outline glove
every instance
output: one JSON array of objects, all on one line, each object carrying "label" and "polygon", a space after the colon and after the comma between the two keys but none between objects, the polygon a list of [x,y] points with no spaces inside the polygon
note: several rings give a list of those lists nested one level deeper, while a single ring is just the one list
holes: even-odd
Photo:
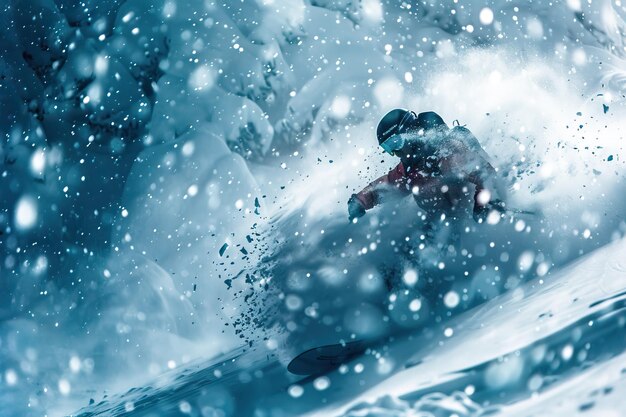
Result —
[{"label": "glove", "polygon": [[473,218],[477,223],[481,223],[486,221],[489,214],[492,210],[497,211],[500,215],[506,213],[505,203],[498,199],[486,203],[486,205],[481,205],[477,203],[474,204],[473,213]]},{"label": "glove", "polygon": [[348,208],[349,220],[351,221],[356,218],[359,218],[365,215],[366,211],[361,202],[357,197],[356,194],[352,194],[352,195],[348,201]]}]

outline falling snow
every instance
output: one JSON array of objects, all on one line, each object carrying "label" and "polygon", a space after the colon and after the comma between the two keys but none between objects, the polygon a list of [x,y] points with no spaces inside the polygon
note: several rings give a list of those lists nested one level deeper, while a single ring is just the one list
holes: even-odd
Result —
[{"label": "falling snow", "polygon": [[[486,2],[459,0],[434,2],[314,0],[223,2],[179,0],[118,0],[91,2],[9,0],[0,7],[0,134],[0,416],[81,415],[306,416],[526,416],[617,415],[626,407],[623,334],[625,169],[623,155],[626,7],[620,1]],[[403,190],[381,187],[379,205],[350,222],[346,205],[351,195],[391,170],[399,161],[379,148],[375,134],[378,120],[394,107],[437,112],[451,128],[470,130],[504,190],[502,204],[480,216],[441,213],[434,217],[415,203],[429,188],[411,183]],[[307,350],[331,345],[347,354],[332,367],[298,377],[286,369],[291,360]],[[475,194],[476,202],[487,206],[496,200],[496,187]],[[431,141],[439,158],[450,156],[438,140]]]}]

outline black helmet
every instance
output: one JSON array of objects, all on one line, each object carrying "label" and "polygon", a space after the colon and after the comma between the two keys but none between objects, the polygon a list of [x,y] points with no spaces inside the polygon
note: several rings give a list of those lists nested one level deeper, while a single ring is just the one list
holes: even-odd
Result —
[{"label": "black helmet", "polygon": [[447,127],[443,119],[436,113],[431,111],[427,112],[423,112],[418,115],[415,112],[404,109],[394,109],[386,114],[379,123],[377,129],[377,138],[380,145],[392,136],[396,134],[406,133],[409,130],[417,130],[421,129],[425,130],[442,127]]},{"label": "black helmet", "polygon": [[430,111],[424,112],[418,114],[415,125],[415,128],[427,130],[431,129],[440,128],[448,128],[446,124],[442,118],[437,113]]},{"label": "black helmet", "polygon": [[377,128],[377,135],[379,146],[393,135],[405,132],[410,124],[417,119],[417,115],[413,112],[405,109],[394,109],[387,113],[380,121]]}]

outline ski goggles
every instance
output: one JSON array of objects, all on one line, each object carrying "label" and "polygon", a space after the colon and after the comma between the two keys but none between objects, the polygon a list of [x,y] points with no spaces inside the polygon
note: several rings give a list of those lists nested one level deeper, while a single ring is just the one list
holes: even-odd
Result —
[{"label": "ski goggles", "polygon": [[401,149],[404,146],[405,142],[403,135],[398,134],[394,134],[385,141],[380,144],[384,151],[394,156],[394,152]]}]

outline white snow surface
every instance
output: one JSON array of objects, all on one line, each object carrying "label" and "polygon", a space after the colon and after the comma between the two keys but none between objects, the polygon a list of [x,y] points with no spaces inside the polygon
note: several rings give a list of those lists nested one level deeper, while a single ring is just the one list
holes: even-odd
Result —
[{"label": "white snow surface", "polygon": [[[398,397],[436,385],[447,375],[458,378],[467,370],[480,364],[495,362],[481,376],[488,385],[499,378],[503,381],[497,388],[503,389],[523,378],[524,361],[536,362],[544,359],[545,351],[553,350],[563,356],[564,344],[551,344],[549,338],[576,322],[602,310],[599,320],[589,319],[580,326],[603,326],[603,318],[617,313],[624,307],[612,307],[611,303],[626,299],[626,264],[621,255],[626,248],[626,242],[620,241],[603,248],[556,273],[548,275],[544,280],[537,280],[493,300],[446,323],[446,327],[454,329],[454,335],[447,339],[442,333],[432,342],[417,348],[394,346],[385,354],[392,358],[402,357],[392,349],[408,349],[417,352],[406,362],[419,364],[398,372],[350,402],[354,404],[390,395]],[[554,386],[536,391],[530,389],[527,398],[512,404],[502,404],[498,415],[515,416],[583,415],[617,415],[624,405],[623,399],[612,392],[625,390],[626,382],[624,372],[626,365],[624,354],[620,352],[613,357],[568,377],[559,378]],[[590,349],[586,346],[576,346],[578,329],[570,330],[569,343],[575,344],[574,354],[580,353],[579,348]],[[349,416],[350,412],[341,413],[327,409],[309,414],[315,416],[338,414]],[[531,356],[524,355],[523,350],[538,341]],[[461,415],[481,415],[478,409]],[[580,407],[592,403],[591,412]],[[409,341],[412,346],[421,344],[418,339]],[[605,398],[597,394],[606,389],[605,395],[612,394]],[[602,337],[594,343],[604,343]],[[580,366],[585,361],[579,357]],[[457,403],[462,403],[464,399],[457,399]],[[623,326],[623,317],[618,324]]]}]

